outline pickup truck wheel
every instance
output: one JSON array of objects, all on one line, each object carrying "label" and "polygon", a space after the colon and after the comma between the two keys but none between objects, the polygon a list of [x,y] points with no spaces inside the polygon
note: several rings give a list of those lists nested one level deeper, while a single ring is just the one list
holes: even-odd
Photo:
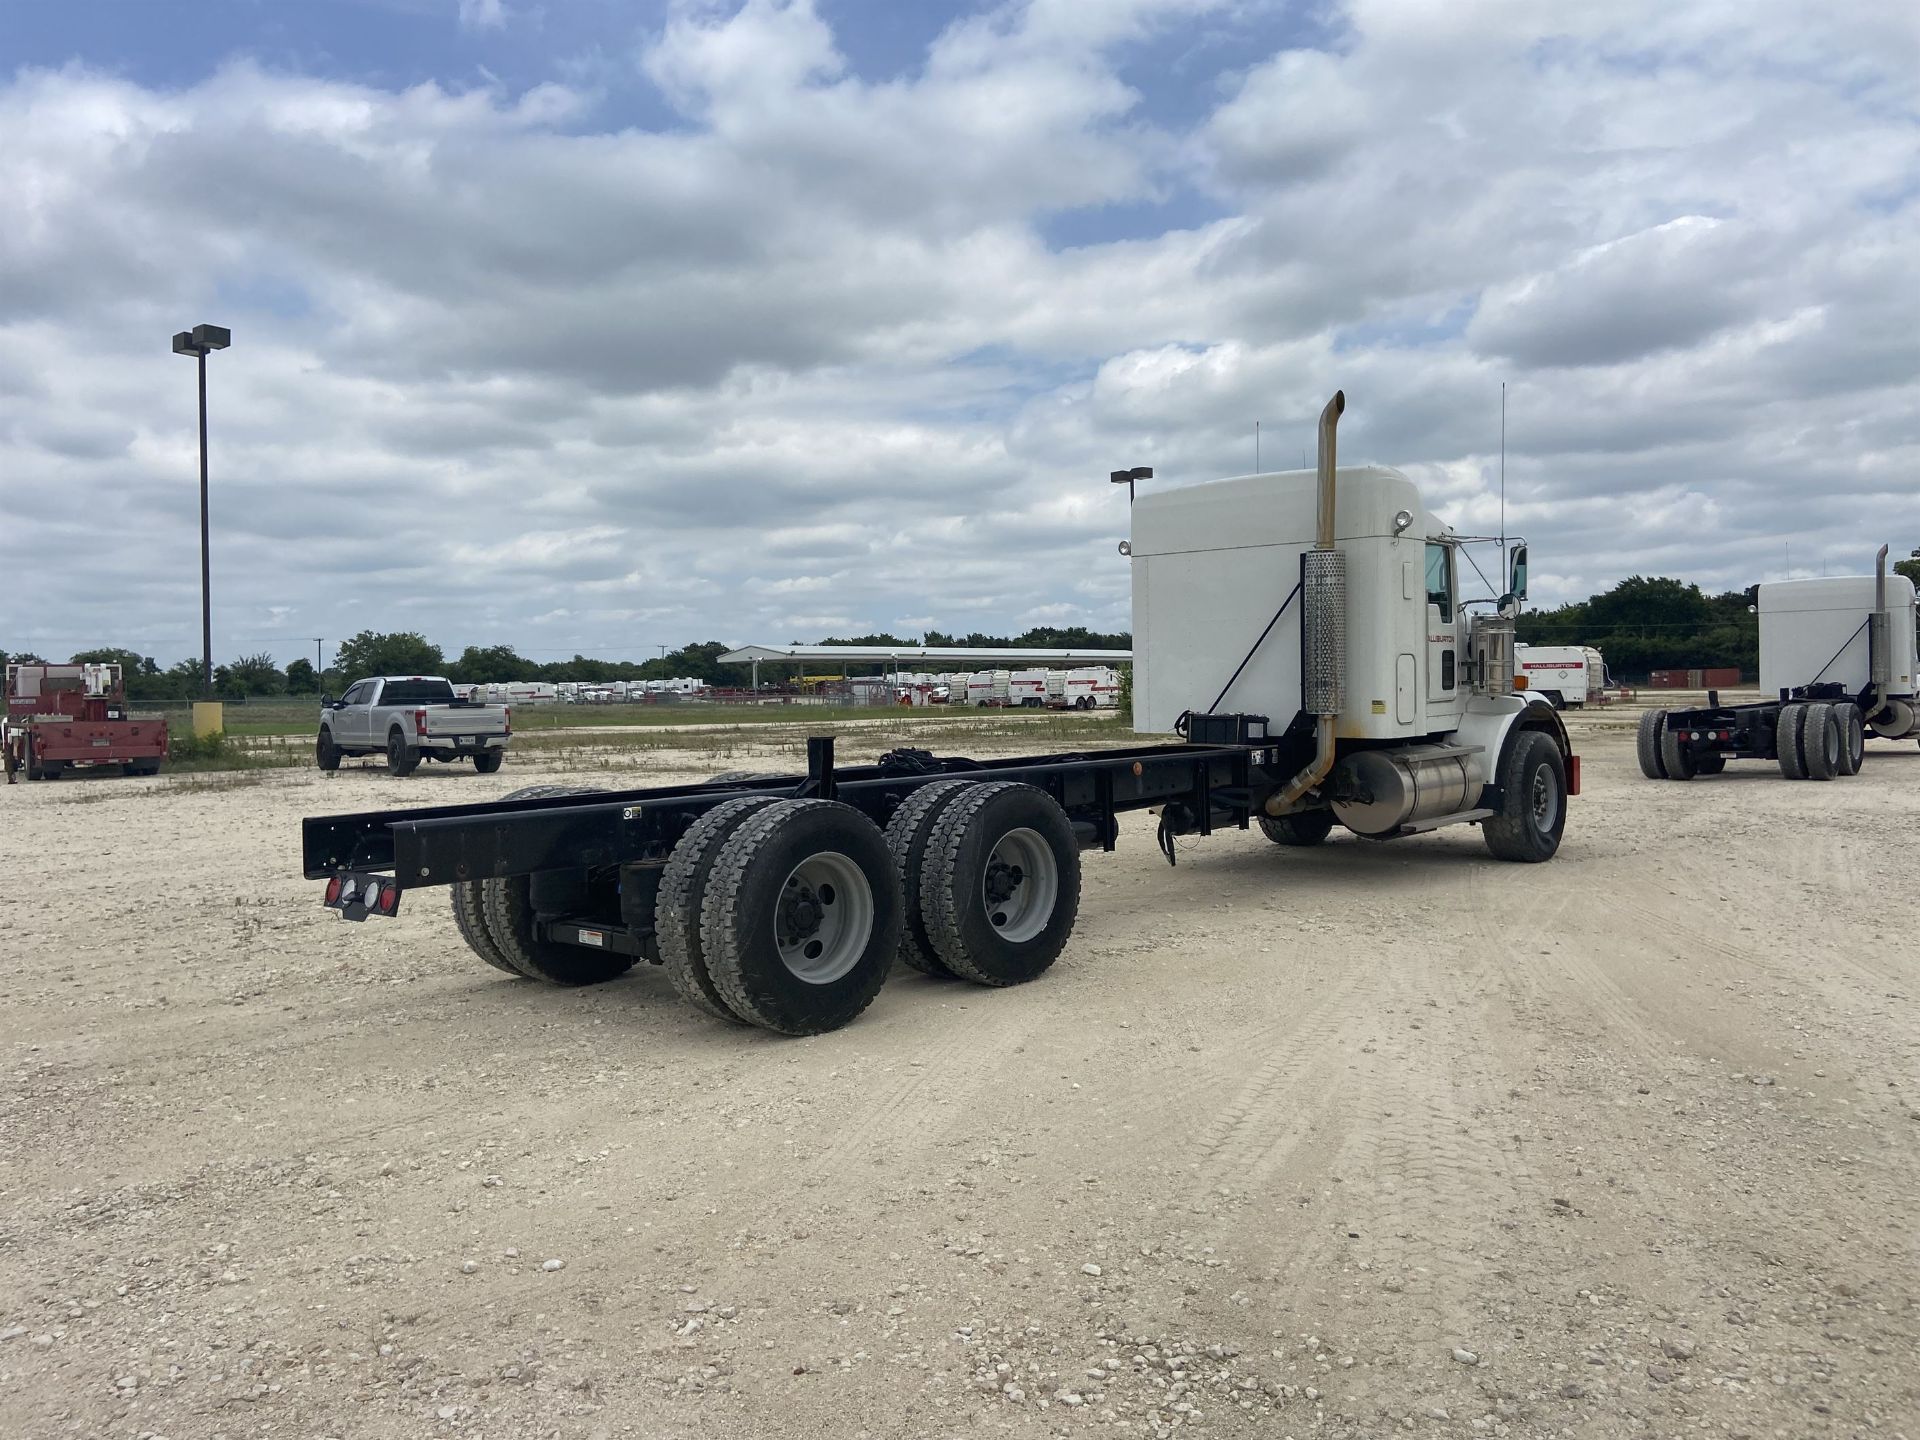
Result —
[{"label": "pickup truck wheel", "polygon": [[698,817],[675,845],[661,876],[655,907],[655,932],[661,960],[677,993],[690,1004],[714,1017],[735,1023],[745,1023],[720,994],[709,971],[700,933],[706,887],[722,845],[751,815],[777,802],[777,797],[749,795],[724,802]]},{"label": "pickup truck wheel", "polygon": [[975,782],[961,779],[934,781],[912,792],[891,817],[884,833],[902,888],[904,911],[899,958],[911,968],[930,976],[951,978],[954,973],[939,955],[928,927],[928,916],[921,901],[921,877],[929,841],[948,805]]},{"label": "pickup truck wheel", "polygon": [[1639,719],[1636,740],[1636,750],[1638,762],[1644,776],[1649,779],[1662,780],[1668,778],[1662,760],[1662,739],[1667,713],[1660,708],[1644,712]]},{"label": "pickup truck wheel", "polygon": [[1520,731],[1502,765],[1499,777],[1503,796],[1501,814],[1482,822],[1482,835],[1489,852],[1499,860],[1522,863],[1539,863],[1553,858],[1559,847],[1566,819],[1567,782],[1565,762],[1552,736],[1537,730]]},{"label": "pickup truck wheel", "polygon": [[954,974],[978,984],[1001,987],[1033,980],[1053,964],[1069,939],[1077,916],[1081,885],[1079,848],[1066,812],[1042,789],[1012,782],[986,782],[974,785],[947,808],[931,840],[920,878],[920,899],[936,951]]},{"label": "pickup truck wheel", "polygon": [[711,978],[728,1007],[749,1022],[789,1035],[819,1034],[846,1025],[868,1007],[886,979],[900,944],[902,903],[892,860],[880,828],[851,806],[823,800],[780,800],[753,813],[723,844],[709,875],[702,907],[701,940]]},{"label": "pickup truck wheel", "polygon": [[316,763],[319,770],[329,772],[338,770],[341,759],[341,752],[335,744],[329,730],[323,727],[318,734],[316,742]]},{"label": "pickup truck wheel", "polygon": [[1336,820],[1331,809],[1316,809],[1276,816],[1261,814],[1257,817],[1260,830],[1274,843],[1294,847],[1312,846],[1326,840]]},{"label": "pickup truck wheel", "polygon": [[403,777],[412,774],[419,764],[419,755],[407,742],[402,731],[397,727],[390,731],[386,748],[387,766],[389,773],[397,777]]},{"label": "pickup truck wheel", "polygon": [[503,749],[491,748],[475,753],[474,764],[477,772],[483,774],[496,773],[501,767],[505,753]]}]

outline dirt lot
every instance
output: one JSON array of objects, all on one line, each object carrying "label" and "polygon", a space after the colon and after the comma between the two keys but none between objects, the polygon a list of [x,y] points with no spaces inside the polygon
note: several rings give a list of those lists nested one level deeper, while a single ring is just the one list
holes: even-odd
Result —
[{"label": "dirt lot", "polygon": [[1913,844],[1920,750],[1875,743],[1857,780],[1794,785],[1752,766],[1688,786],[1643,782],[1618,723],[1575,721],[1587,775],[1559,860],[1536,868],[1492,863],[1474,831],[1290,852],[1237,831],[1187,845],[1170,871],[1135,816],[1115,857],[1090,856],[1080,929],[1059,966],[1032,987],[996,993],[900,973],[854,1027],[802,1042],[720,1026],[675,1001],[658,971],[577,993],[508,981],[460,947],[438,891],[392,923],[341,924],[296,873],[302,814],[499,795],[544,773],[274,773],[245,785],[108,779],[0,789],[0,919],[9,989],[0,1027],[9,1090],[0,1125],[0,1434],[7,1436],[918,1437],[1067,1434],[1920,1437],[1920,1051]]}]

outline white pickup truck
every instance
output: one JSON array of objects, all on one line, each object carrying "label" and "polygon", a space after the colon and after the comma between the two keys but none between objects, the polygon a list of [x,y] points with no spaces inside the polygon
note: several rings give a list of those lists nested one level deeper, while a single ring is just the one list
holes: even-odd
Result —
[{"label": "white pickup truck", "polygon": [[422,759],[451,761],[470,758],[480,774],[498,771],[511,737],[511,707],[460,700],[449,681],[440,677],[372,677],[355,682],[339,699],[323,698],[316,745],[316,762],[321,771],[337,770],[342,757],[384,754],[389,772],[397,776],[410,775]]}]

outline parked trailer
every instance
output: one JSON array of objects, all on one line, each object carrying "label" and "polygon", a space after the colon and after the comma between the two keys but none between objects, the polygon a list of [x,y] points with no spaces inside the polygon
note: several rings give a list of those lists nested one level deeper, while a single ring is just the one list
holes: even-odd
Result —
[{"label": "parked trailer", "polygon": [[1583,708],[1591,699],[1597,703],[1605,703],[1606,673],[1602,652],[1590,646],[1549,646],[1516,644],[1516,678],[1524,677],[1527,693],[1541,696],[1556,709]]},{"label": "parked trailer", "polygon": [[1047,704],[1049,671],[1043,668],[1009,672],[1007,702],[1011,706],[1022,708],[1042,708]]},{"label": "parked trailer", "polygon": [[[1462,541],[1421,507],[1414,484],[1393,471],[1335,468],[1336,395],[1322,416],[1319,472],[1257,476],[1139,500],[1132,539],[1139,723],[1180,737],[1124,748],[980,762],[897,749],[872,766],[837,767],[831,738],[810,739],[805,775],[724,774],[704,783],[606,793],[543,785],[491,803],[310,818],[303,823],[303,874],[326,885],[324,903],[352,921],[394,914],[411,891],[449,886],[455,925],[479,958],[507,974],[572,986],[611,980],[641,961],[663,967],[680,996],[714,1016],[790,1034],[814,1034],[848,1023],[868,1005],[897,958],[923,972],[995,987],[1024,982],[1046,971],[1067,944],[1081,903],[1081,853],[1116,848],[1119,814],[1157,808],[1161,848],[1171,862],[1177,839],[1255,823],[1279,845],[1316,844],[1337,824],[1381,840],[1455,823],[1478,824],[1497,859],[1537,863],[1556,854],[1580,770],[1555,712],[1510,694],[1514,605],[1471,619],[1459,603],[1454,555]],[[1289,717],[1278,729],[1253,709],[1221,710],[1226,698]],[[1513,600],[1524,596],[1525,546],[1515,552]]]},{"label": "parked trailer", "polygon": [[28,780],[59,779],[67,770],[117,766],[127,775],[156,775],[168,753],[169,731],[164,717],[132,714],[127,708],[121,666],[109,663],[56,664],[17,662],[5,667],[6,707],[0,722],[0,764],[10,784],[18,771]]},{"label": "parked trailer", "polygon": [[978,707],[1003,707],[1010,703],[1011,672],[1007,670],[992,670],[973,673],[967,677],[966,703]]},{"label": "parked trailer", "polygon": [[1062,708],[1088,710],[1100,708],[1114,708],[1118,704],[1120,688],[1117,672],[1109,666],[1074,668],[1062,677],[1060,704]]},{"label": "parked trailer", "polygon": [[1727,706],[1713,689],[1702,707],[1648,710],[1639,721],[1636,756],[1645,777],[1683,781],[1723,772],[1728,759],[1773,760],[1788,779],[1828,780],[1858,773],[1865,759],[1865,738],[1904,739],[1920,735],[1920,698],[1916,694],[1916,597],[1912,581],[1886,570],[1887,547],[1882,546],[1874,575],[1775,582],[1758,586],[1761,687],[1774,691],[1775,699]]}]

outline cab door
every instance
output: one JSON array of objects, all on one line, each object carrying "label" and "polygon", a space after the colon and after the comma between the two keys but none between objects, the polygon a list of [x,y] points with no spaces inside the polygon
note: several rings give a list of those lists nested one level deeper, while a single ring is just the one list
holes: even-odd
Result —
[{"label": "cab door", "polygon": [[1426,629],[1428,672],[1427,696],[1430,709],[1450,705],[1458,699],[1461,679],[1461,657],[1459,653],[1457,583],[1454,546],[1430,541],[1425,547]]}]

